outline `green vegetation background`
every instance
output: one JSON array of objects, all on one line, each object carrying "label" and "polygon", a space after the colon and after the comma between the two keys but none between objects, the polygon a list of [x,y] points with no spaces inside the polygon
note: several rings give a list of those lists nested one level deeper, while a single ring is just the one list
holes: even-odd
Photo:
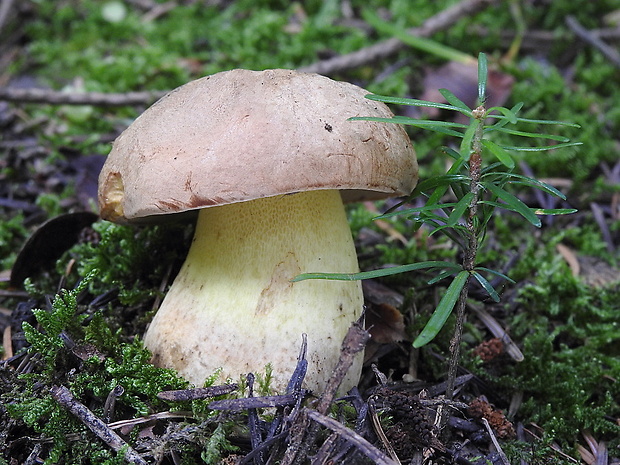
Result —
[{"label": "green vegetation background", "polygon": [[[537,177],[567,179],[569,204],[581,210],[576,219],[551,222],[535,233],[510,217],[497,217],[483,254],[499,270],[514,253],[520,257],[508,274],[521,285],[512,295],[516,302],[504,319],[514,340],[522,346],[526,361],[490,373],[472,358],[464,360],[467,367],[485,376],[507,395],[521,390],[525,398],[518,419],[539,423],[548,437],[574,448],[581,431],[592,431],[596,437],[610,441],[611,453],[619,456],[619,430],[612,420],[620,416],[620,293],[617,282],[593,287],[574,275],[554,247],[562,242],[580,254],[596,258],[617,271],[618,250],[610,250],[590,209],[591,202],[607,205],[620,189],[602,169],[618,164],[620,124],[620,72],[600,52],[578,41],[565,24],[566,15],[574,15],[586,29],[604,27],[620,10],[618,1],[504,1],[433,36],[434,40],[473,56],[483,52],[516,80],[506,106],[525,101],[524,117],[577,122],[582,129],[563,129],[562,134],[585,145],[542,154],[521,156]],[[4,72],[12,81],[32,80],[39,86],[76,92],[124,92],[140,90],[168,90],[201,76],[237,67],[253,69],[299,68],[328,55],[349,53],[389,37],[367,28],[359,19],[365,9],[380,13],[399,27],[412,28],[454,2],[409,0],[289,1],[245,0],[180,3],[150,19],[136,2],[102,1],[32,0],[27,23],[9,27],[24,29],[24,44]],[[83,153],[105,155],[111,148],[106,135],[119,133],[143,108],[48,105],[22,105],[24,121],[44,121],[36,137],[47,150],[46,162],[52,166],[65,158],[66,146]],[[148,263],[155,275],[136,281],[153,287],[126,286],[121,291],[129,304],[154,294],[164,267],[154,266],[133,247],[142,240],[125,229],[97,225],[104,239],[99,250],[74,250],[82,276],[104,265],[109,269],[92,283],[94,291],[104,292],[109,287],[127,282],[136,263]],[[419,97],[423,89],[424,71],[444,64],[443,59],[408,48],[384,60],[332,76],[351,81],[379,94]],[[418,239],[405,246],[381,245],[363,266],[426,260],[452,254],[448,247],[429,247],[430,238]],[[21,244],[30,232],[23,226],[20,212],[9,212],[0,223],[0,264],[9,270]],[[435,150],[444,142],[439,136],[413,132],[423,178],[442,172],[444,161]],[[510,33],[517,30],[553,32],[558,39],[525,48],[507,59]],[[62,200],[75,194],[70,186],[62,192],[43,194],[37,201],[51,216],[63,211]],[[369,226],[372,215],[360,207],[350,211],[354,233]],[[469,349],[486,336],[472,321],[465,339]],[[424,278],[400,278],[389,283],[395,286],[417,285],[425,290]],[[618,248],[620,224],[616,216],[606,220]],[[411,237],[410,224],[395,219],[391,225],[407,237]],[[129,260],[121,260],[113,240],[122,240]],[[104,340],[110,330],[97,326],[94,339]],[[4,178],[10,181],[16,175],[10,166],[2,168]],[[351,6],[352,21],[343,17],[342,6]],[[445,352],[446,338],[432,347]],[[44,284],[32,283],[41,292],[46,291]],[[162,233],[151,242],[161,246]],[[433,296],[420,290],[418,299]],[[144,414],[142,403],[135,409]]]}]

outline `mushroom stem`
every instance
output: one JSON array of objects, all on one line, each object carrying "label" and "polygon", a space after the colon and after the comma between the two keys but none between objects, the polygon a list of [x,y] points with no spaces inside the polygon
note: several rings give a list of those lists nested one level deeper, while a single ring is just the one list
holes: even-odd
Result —
[{"label": "mushroom stem", "polygon": [[[359,281],[305,281],[292,283],[291,279],[302,272],[358,272],[357,257],[339,192],[335,190],[321,190],[279,196],[203,209],[199,213],[194,239],[187,258],[145,335],[145,345],[152,351],[155,364],[175,369],[195,385],[200,385],[220,367],[222,379],[238,377],[249,372],[262,373],[269,362],[273,369],[273,389],[283,390],[295,366],[302,332],[308,335],[308,371],[305,386],[320,394],[338,360],[341,343],[351,323],[359,318],[364,303]],[[361,368],[359,357],[341,388],[344,391],[357,384]]]}]

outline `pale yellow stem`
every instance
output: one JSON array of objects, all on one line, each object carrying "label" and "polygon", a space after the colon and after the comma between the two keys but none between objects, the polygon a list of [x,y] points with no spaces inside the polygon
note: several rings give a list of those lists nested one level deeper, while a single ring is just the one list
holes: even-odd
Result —
[{"label": "pale yellow stem", "polygon": [[[303,333],[308,335],[308,373],[305,386],[320,393],[338,359],[342,340],[352,322],[360,316],[363,304],[360,282],[313,280],[292,283],[290,279],[303,272],[358,272],[357,257],[339,193],[333,189],[280,196],[200,210],[194,239],[184,266],[170,289],[145,335],[145,345],[153,352],[155,364],[175,369],[195,385],[199,385],[218,368],[222,368],[222,377],[237,380],[246,372],[263,373],[266,364],[272,363],[275,389],[283,391],[296,364]],[[341,390],[357,385],[362,361],[358,359]]]}]

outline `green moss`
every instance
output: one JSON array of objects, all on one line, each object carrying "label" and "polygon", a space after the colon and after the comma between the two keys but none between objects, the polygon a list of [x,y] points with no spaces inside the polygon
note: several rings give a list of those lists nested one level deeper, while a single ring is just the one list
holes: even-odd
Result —
[{"label": "green moss", "polygon": [[201,459],[208,465],[221,463],[222,456],[226,452],[231,452],[237,450],[238,448],[234,446],[228,441],[225,428],[220,423],[211,434],[207,441],[204,449],[201,455]]},{"label": "green moss", "polygon": [[583,429],[592,431],[597,438],[610,441],[609,446],[614,448],[620,435],[620,427],[608,419],[620,415],[620,387],[616,381],[620,375],[620,322],[617,315],[617,303],[620,299],[620,289],[617,285],[599,288],[590,287],[574,277],[565,262],[555,250],[555,241],[530,241],[522,254],[522,258],[512,276],[523,283],[518,293],[518,306],[510,317],[510,332],[512,339],[520,345],[525,357],[525,361],[515,364],[504,364],[496,378],[480,366],[472,365],[471,368],[482,376],[494,380],[501,391],[509,393],[519,389],[524,395],[524,402],[518,413],[518,419],[537,423],[545,432],[546,438],[560,442],[565,447],[570,447]]},{"label": "green moss", "polygon": [[156,295],[163,279],[167,275],[174,277],[186,255],[193,232],[193,225],[188,223],[175,223],[164,225],[140,228],[118,225],[105,221],[99,221],[91,226],[100,238],[94,242],[88,242],[74,246],[57,265],[59,274],[63,272],[69,260],[75,260],[78,264],[78,277],[85,276],[97,269],[97,280],[92,282],[90,289],[93,294],[97,295],[116,287],[119,291],[119,297],[124,305],[134,305]]},{"label": "green moss", "polygon": [[9,269],[15,260],[18,252],[27,237],[28,232],[24,225],[24,215],[20,213],[7,220],[0,223],[0,269],[4,270]]},{"label": "green moss", "polygon": [[[608,131],[617,129],[617,121],[607,119],[604,114],[616,106],[613,102],[618,102],[620,95],[616,90],[612,95],[597,94],[590,88],[580,83],[569,84],[556,68],[542,62],[526,59],[518,67],[511,70],[517,79],[510,99],[514,103],[521,101],[535,102],[533,107],[525,110],[522,116],[534,119],[540,119],[542,115],[553,115],[554,120],[569,121],[579,124],[580,128],[563,127],[559,134],[584,144],[582,147],[571,147],[543,154],[538,153],[524,156],[525,160],[539,177],[563,177],[573,180],[575,189],[580,189],[585,181],[593,181],[592,173],[602,161],[612,162],[617,159],[617,152]],[[607,121],[607,125],[592,124],[592,121],[601,118]],[[589,62],[583,62],[584,68],[589,67]],[[545,145],[544,139],[537,142]]]},{"label": "green moss", "polygon": [[[102,454],[103,448],[92,444],[85,433],[87,429],[51,397],[49,390],[53,385],[66,385],[77,399],[91,399],[88,404],[98,401],[99,407],[94,408],[95,415],[103,413],[103,401],[116,386],[123,386],[123,393],[117,400],[116,413],[146,415],[166,405],[156,397],[162,390],[187,388],[187,382],[179,378],[173,371],[157,368],[149,362],[151,355],[142,346],[138,338],[128,343],[122,342],[119,331],[113,332],[98,314],[87,321],[86,307],[78,305],[78,296],[84,292],[96,273],[92,272],[76,289],[61,291],[53,301],[51,311],[35,310],[37,327],[24,323],[25,336],[30,345],[28,351],[33,356],[34,368],[28,373],[16,376],[13,391],[2,393],[2,400],[9,414],[45,437],[54,438],[54,444],[47,457],[46,463],[62,463],[82,463],[82,458]],[[68,436],[77,434],[81,439],[69,442]],[[67,462],[66,457],[76,457]]]}]

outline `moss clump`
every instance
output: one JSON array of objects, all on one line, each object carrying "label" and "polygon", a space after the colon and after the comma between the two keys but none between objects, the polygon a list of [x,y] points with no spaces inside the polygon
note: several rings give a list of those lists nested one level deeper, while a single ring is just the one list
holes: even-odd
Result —
[{"label": "moss clump", "polygon": [[[171,371],[157,368],[149,363],[150,355],[142,346],[137,338],[130,342],[121,342],[120,331],[112,331],[103,321],[100,309],[89,315],[87,305],[78,304],[79,295],[84,292],[96,273],[92,272],[74,290],[63,290],[54,298],[50,310],[38,309],[33,311],[37,321],[36,326],[24,323],[24,331],[29,344],[28,353],[30,368],[22,373],[11,371],[3,372],[3,377],[12,378],[13,389],[2,394],[7,413],[44,438],[53,438],[53,445],[47,455],[46,463],[84,463],[77,457],[92,457],[95,464],[93,453],[99,458],[105,448],[93,446],[85,427],[54,400],[49,391],[53,385],[62,385],[68,387],[74,396],[89,405],[94,405],[93,411],[100,416],[105,414],[104,400],[116,386],[122,386],[123,394],[118,397],[114,414],[124,416],[146,415],[166,406],[156,395],[163,390],[184,388],[188,384]],[[68,438],[77,435],[79,439],[71,442]],[[65,457],[75,457],[71,462]]]},{"label": "moss clump", "polygon": [[579,277],[575,277],[555,248],[556,242],[577,233],[568,231],[563,235],[554,234],[543,241],[526,243],[515,273],[523,283],[516,293],[516,305],[508,305],[497,312],[510,322],[510,335],[521,347],[525,360],[517,364],[504,364],[495,368],[492,373],[482,365],[471,365],[472,370],[489,380],[494,381],[502,393],[509,394],[520,390],[524,395],[524,401],[518,412],[518,420],[533,422],[542,427],[546,438],[560,443],[565,449],[577,440],[581,431],[591,431],[597,439],[608,441],[610,450],[619,445],[620,427],[609,419],[620,415],[620,384],[616,381],[620,376],[620,325],[617,312],[617,303],[620,299],[619,283],[598,287],[588,286]]}]

